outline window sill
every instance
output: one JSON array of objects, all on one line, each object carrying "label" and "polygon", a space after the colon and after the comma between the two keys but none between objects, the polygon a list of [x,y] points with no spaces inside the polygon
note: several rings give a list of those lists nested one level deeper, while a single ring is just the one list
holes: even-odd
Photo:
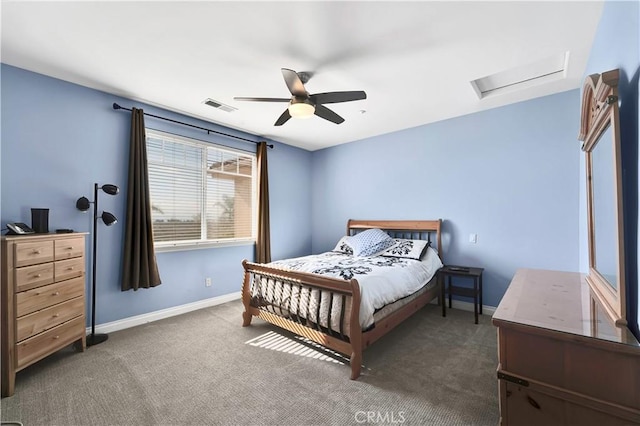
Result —
[{"label": "window sill", "polygon": [[202,249],[221,248],[226,247],[255,245],[255,241],[241,240],[243,241],[214,242],[195,242],[173,243],[165,243],[155,244],[155,253],[183,251],[188,251]]}]

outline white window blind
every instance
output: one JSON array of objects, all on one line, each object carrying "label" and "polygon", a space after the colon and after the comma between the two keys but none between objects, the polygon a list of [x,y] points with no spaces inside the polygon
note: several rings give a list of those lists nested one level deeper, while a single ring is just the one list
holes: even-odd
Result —
[{"label": "white window blind", "polygon": [[148,168],[154,238],[157,247],[163,247],[255,241],[256,199],[256,156],[252,154],[153,130],[146,129],[147,140]]}]

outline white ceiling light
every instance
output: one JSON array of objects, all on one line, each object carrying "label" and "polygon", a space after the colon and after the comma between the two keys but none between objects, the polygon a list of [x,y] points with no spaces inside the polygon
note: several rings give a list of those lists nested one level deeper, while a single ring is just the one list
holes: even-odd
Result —
[{"label": "white ceiling light", "polygon": [[292,100],[292,102],[288,108],[291,117],[304,119],[309,118],[314,115],[315,110],[315,106],[306,100],[302,101],[298,101]]}]

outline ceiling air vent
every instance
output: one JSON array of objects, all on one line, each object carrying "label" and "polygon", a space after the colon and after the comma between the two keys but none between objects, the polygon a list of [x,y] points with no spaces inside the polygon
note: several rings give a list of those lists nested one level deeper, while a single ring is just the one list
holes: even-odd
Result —
[{"label": "ceiling air vent", "polygon": [[479,98],[482,99],[488,96],[524,89],[540,84],[562,79],[566,77],[566,73],[569,55],[569,51],[539,61],[493,74],[482,78],[471,81],[471,85]]},{"label": "ceiling air vent", "polygon": [[227,112],[232,112],[238,109],[233,107],[232,107],[210,98],[208,98],[203,101],[203,103],[207,105],[221,110]]}]

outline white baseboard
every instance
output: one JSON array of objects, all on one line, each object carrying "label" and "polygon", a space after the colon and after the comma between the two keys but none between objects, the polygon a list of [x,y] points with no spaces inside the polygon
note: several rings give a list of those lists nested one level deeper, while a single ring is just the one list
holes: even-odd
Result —
[{"label": "white baseboard", "polygon": [[[231,301],[241,299],[241,291],[228,294],[161,310],[126,318],[112,322],[96,325],[96,333],[106,333],[106,334],[144,324],[175,316],[197,310],[222,304]],[[473,312],[473,303],[455,300],[452,300],[452,308]],[[495,311],[495,307],[483,305],[483,315],[492,315]],[[87,326],[87,333],[90,334],[91,328]],[[431,303],[438,303],[435,300]]]},{"label": "white baseboard", "polygon": [[[474,310],[474,304],[471,302],[460,301],[456,300],[452,300],[452,309],[458,309],[473,312]],[[482,305],[482,311],[483,315],[493,315],[497,307],[488,306],[486,305]],[[448,307],[448,302],[444,302],[447,303],[447,309]]]},{"label": "white baseboard", "polygon": [[[242,298],[241,297],[241,291],[232,293],[178,306],[135,316],[107,323],[96,325],[96,333],[106,333],[106,334],[144,324],[179,315],[193,311],[217,305]],[[91,328],[89,326],[86,333],[91,334]]]},{"label": "white baseboard", "polygon": [[[457,309],[472,312],[474,311],[474,303],[470,302],[461,301],[453,299],[452,302],[452,309]],[[492,306],[482,305],[482,311],[483,315],[493,315],[496,309],[497,308]],[[430,302],[433,304],[437,304],[437,300]],[[448,300],[445,300],[446,305],[448,310]]]}]

